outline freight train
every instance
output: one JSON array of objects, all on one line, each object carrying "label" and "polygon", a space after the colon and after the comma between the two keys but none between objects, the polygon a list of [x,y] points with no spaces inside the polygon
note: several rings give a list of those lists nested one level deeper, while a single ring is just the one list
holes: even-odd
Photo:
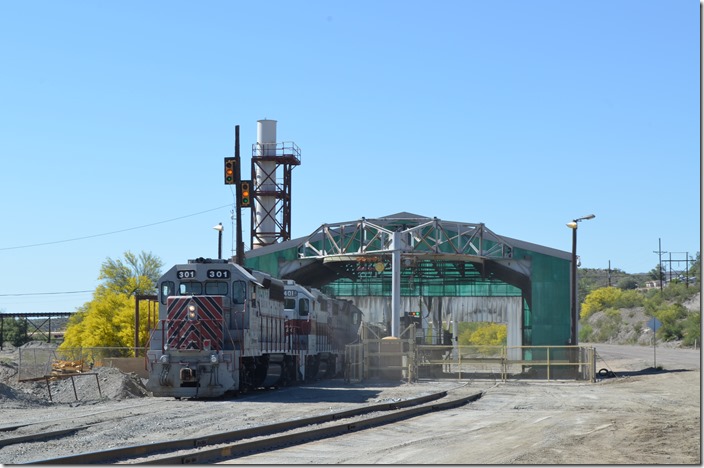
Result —
[{"label": "freight train", "polygon": [[304,287],[290,280],[280,280],[262,272],[248,269],[226,260],[198,258],[172,267],[158,281],[159,319],[150,334],[147,362],[149,373],[147,387],[156,397],[197,398],[210,398],[252,389],[282,386],[290,383],[334,376],[343,369],[344,346],[357,339],[362,313],[351,301],[332,298],[315,289]]}]

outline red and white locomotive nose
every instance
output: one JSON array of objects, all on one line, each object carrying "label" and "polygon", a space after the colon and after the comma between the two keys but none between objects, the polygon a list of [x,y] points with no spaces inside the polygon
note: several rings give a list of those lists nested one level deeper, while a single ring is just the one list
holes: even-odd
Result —
[{"label": "red and white locomotive nose", "polygon": [[178,350],[193,349],[198,350],[213,349],[219,352],[222,348],[224,332],[223,296],[177,296],[167,298],[167,326],[166,337],[168,346],[172,350]]}]

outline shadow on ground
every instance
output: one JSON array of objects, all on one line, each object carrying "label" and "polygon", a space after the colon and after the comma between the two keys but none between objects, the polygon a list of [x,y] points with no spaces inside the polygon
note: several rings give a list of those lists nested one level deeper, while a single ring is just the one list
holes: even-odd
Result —
[{"label": "shadow on ground", "polygon": [[640,370],[632,371],[620,371],[614,372],[604,368],[597,372],[597,377],[600,378],[625,377],[651,375],[685,372],[690,372],[692,369],[666,369],[649,367]]}]

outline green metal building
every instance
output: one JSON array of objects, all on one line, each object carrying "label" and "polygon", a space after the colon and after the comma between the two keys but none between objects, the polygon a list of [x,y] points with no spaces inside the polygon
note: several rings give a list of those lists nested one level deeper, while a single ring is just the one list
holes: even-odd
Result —
[{"label": "green metal building", "polygon": [[570,287],[571,253],[497,235],[482,224],[447,221],[406,213],[400,213],[380,218],[359,220],[323,225],[309,236],[261,247],[245,253],[245,267],[267,272],[277,277],[292,279],[303,285],[318,288],[329,294],[350,299],[364,312],[366,321],[388,323],[390,319],[394,252],[400,252],[400,284],[401,309],[403,313],[422,317],[424,328],[435,330],[435,336],[441,336],[443,330],[452,331],[451,323],[474,321],[488,321],[508,324],[508,346],[558,346],[570,344]]}]

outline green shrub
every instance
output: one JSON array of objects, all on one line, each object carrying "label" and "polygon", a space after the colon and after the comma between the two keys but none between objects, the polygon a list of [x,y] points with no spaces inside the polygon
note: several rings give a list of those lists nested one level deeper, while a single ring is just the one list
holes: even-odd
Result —
[{"label": "green shrub", "polygon": [[464,330],[459,333],[458,341],[459,345],[501,346],[506,345],[507,331],[507,325],[503,324],[483,322],[471,323],[471,326],[463,326],[460,324],[459,330]]},{"label": "green shrub", "polygon": [[683,323],[683,345],[688,346],[693,346],[696,344],[701,344],[701,313],[698,311],[689,314]]},{"label": "green shrub", "polygon": [[653,315],[661,321],[662,325],[658,330],[657,333],[658,338],[666,341],[683,339],[684,323],[683,319],[687,317],[687,309],[680,304],[677,303],[660,309]]},{"label": "green shrub", "polygon": [[592,342],[593,327],[592,326],[588,324],[583,324],[585,325],[582,325],[579,331],[579,341],[582,342]]},{"label": "green shrub", "polygon": [[593,337],[595,342],[606,342],[618,335],[622,321],[622,318],[618,310],[612,309],[608,309],[603,317],[596,321],[596,328],[598,331]]},{"label": "green shrub", "polygon": [[580,318],[584,319],[596,312],[612,308],[629,308],[643,305],[645,297],[639,292],[634,290],[623,290],[614,287],[598,288],[587,295],[584,302],[581,306]]}]

